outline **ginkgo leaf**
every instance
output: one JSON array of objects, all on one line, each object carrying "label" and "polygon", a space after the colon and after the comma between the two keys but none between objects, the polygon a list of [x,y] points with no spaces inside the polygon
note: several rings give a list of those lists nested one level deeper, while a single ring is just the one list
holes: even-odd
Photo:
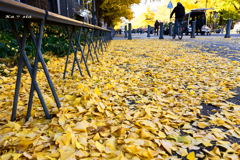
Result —
[{"label": "ginkgo leaf", "polygon": [[125,149],[127,152],[136,154],[138,152],[142,149],[141,148],[136,146],[137,145],[132,145],[130,146],[126,146]]},{"label": "ginkgo leaf", "polygon": [[97,141],[96,142],[96,147],[100,152],[104,152],[103,151],[105,148],[102,144]]},{"label": "ginkgo leaf", "polygon": [[189,129],[193,127],[189,124],[191,123],[185,123],[183,127],[181,128],[185,129]]},{"label": "ginkgo leaf", "polygon": [[207,141],[202,142],[202,144],[206,147],[212,146],[212,145],[209,140]]},{"label": "ginkgo leaf", "polygon": [[18,131],[21,127],[22,126],[17,123],[9,121],[6,125],[6,126],[16,130]]},{"label": "ginkgo leaf", "polygon": [[75,154],[74,156],[75,150],[76,149],[72,146],[70,145],[68,146],[64,146],[59,149],[60,155],[61,155],[61,159],[75,159]]},{"label": "ginkgo leaf", "polygon": [[34,142],[32,141],[28,141],[23,139],[17,144],[16,148],[18,152],[22,152],[27,150],[28,146]]},{"label": "ginkgo leaf", "polygon": [[[129,40],[112,40],[104,50],[104,57],[99,53],[99,62],[93,64],[90,58],[87,63],[92,76],[84,76],[88,74],[84,63],[80,63],[84,78],[74,69],[73,77],[70,76],[71,68],[68,67],[65,79],[61,79],[67,57],[56,57],[50,52],[43,57],[51,60],[46,64],[60,102],[61,108],[57,106],[46,79],[45,72],[39,67],[36,79],[40,88],[49,113],[53,119],[47,120],[41,102],[35,92],[34,94],[31,118],[25,122],[32,79],[28,72],[22,74],[15,122],[11,122],[11,112],[13,104],[12,96],[16,85],[16,75],[18,67],[10,70],[7,65],[0,64],[0,75],[2,66],[3,72],[7,71],[9,75],[0,77],[0,148],[5,148],[0,158],[11,159],[48,159],[52,160],[61,159],[108,159],[112,160],[139,159],[175,159],[179,156],[195,159],[195,154],[186,151],[197,151],[196,158],[204,159],[238,159],[239,145],[232,142],[230,138],[240,138],[239,117],[240,106],[225,100],[237,96],[236,87],[240,87],[240,64],[237,59],[239,51],[232,55],[233,49],[223,50],[231,47],[222,46],[221,50],[214,50],[219,46],[214,42],[220,42],[225,44],[238,45],[239,43],[236,37],[228,41],[215,37],[203,37],[193,42],[186,39],[182,41],[162,40],[152,38],[147,40],[141,39]],[[208,104],[215,106],[215,110],[208,111]],[[69,62],[74,61],[74,54],[69,54]],[[222,51],[230,52],[226,57],[221,57]],[[51,27],[46,28],[46,32],[56,29]],[[87,45],[83,54],[87,56],[88,46]],[[228,60],[232,56],[237,56],[234,61]],[[78,53],[76,58],[81,59],[82,55]],[[207,43],[215,47],[203,46]],[[209,147],[214,145],[213,150],[209,151]],[[197,45],[190,48],[189,45]]]},{"label": "ginkgo leaf", "polygon": [[205,128],[209,125],[207,123],[203,122],[198,122],[198,127],[201,128]]},{"label": "ginkgo leaf", "polygon": [[101,138],[98,132],[93,138],[94,141],[97,141]]},{"label": "ginkgo leaf", "polygon": [[80,84],[79,82],[78,89],[80,89],[84,87],[81,83]]},{"label": "ginkgo leaf", "polygon": [[73,101],[77,98],[75,96],[67,95],[65,96],[68,101]]},{"label": "ginkgo leaf", "polygon": [[12,153],[8,153],[3,155],[2,154],[1,159],[4,160],[8,160],[12,157]]},{"label": "ginkgo leaf", "polygon": [[65,123],[65,116],[63,115],[62,114],[58,121],[60,125],[64,125]]},{"label": "ginkgo leaf", "polygon": [[180,149],[178,152],[178,154],[182,157],[184,157],[189,154],[188,153],[187,149]]},{"label": "ginkgo leaf", "polygon": [[101,94],[98,88],[95,88],[95,93],[99,96]]},{"label": "ginkgo leaf", "polygon": [[164,140],[160,140],[161,143],[164,148],[165,150],[166,148],[166,151],[170,154],[172,154],[172,149],[171,151],[172,144],[169,142]]},{"label": "ginkgo leaf", "polygon": [[188,154],[187,157],[188,160],[195,160],[195,154],[196,153],[192,152]]},{"label": "ginkgo leaf", "polygon": [[32,157],[29,153],[25,152],[23,152],[23,155],[29,159],[32,159]]},{"label": "ginkgo leaf", "polygon": [[86,132],[86,127],[87,127],[85,123],[83,122],[78,122],[73,129],[73,130],[78,131]]}]

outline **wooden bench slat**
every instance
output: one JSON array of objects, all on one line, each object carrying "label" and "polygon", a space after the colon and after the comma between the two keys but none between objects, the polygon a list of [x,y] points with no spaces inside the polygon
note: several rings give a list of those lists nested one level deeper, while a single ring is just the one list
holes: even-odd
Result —
[{"label": "wooden bench slat", "polygon": [[[40,19],[44,19],[45,15],[45,10],[35,7],[22,3],[11,0],[0,0],[0,11],[6,12],[10,14],[23,15],[21,16],[27,15],[31,16],[34,18]],[[58,25],[64,24],[76,26],[82,26],[84,27],[93,29],[93,28],[105,31],[110,31],[110,30],[96,26],[70,18],[57,14],[52,12],[48,12],[48,14],[47,21],[52,22],[56,23],[54,24],[60,24]]]}]

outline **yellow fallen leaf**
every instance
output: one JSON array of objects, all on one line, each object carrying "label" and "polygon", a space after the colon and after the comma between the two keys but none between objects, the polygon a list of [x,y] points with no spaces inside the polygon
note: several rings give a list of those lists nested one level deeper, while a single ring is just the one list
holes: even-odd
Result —
[{"label": "yellow fallen leaf", "polygon": [[64,116],[65,115],[61,115],[58,121],[60,125],[64,125],[65,124],[65,120],[66,120]]},{"label": "yellow fallen leaf", "polygon": [[195,93],[193,90],[189,92],[190,95],[194,95]]},{"label": "yellow fallen leaf", "polygon": [[180,149],[178,152],[181,157],[184,157],[189,154],[188,153],[187,149],[183,148],[184,149]]},{"label": "yellow fallen leaf", "polygon": [[137,151],[138,153],[141,149],[142,148],[135,146],[137,145],[130,145],[132,146],[127,146],[126,145],[125,150],[130,153],[137,154]]},{"label": "yellow fallen leaf", "polygon": [[73,130],[78,131],[86,132],[86,124],[83,122],[78,122],[73,129]]},{"label": "yellow fallen leaf", "polygon": [[164,139],[166,138],[166,136],[164,132],[159,131],[158,136],[159,138]]},{"label": "yellow fallen leaf", "polygon": [[152,117],[151,110],[151,108],[150,107],[146,107],[145,110],[146,114],[150,117]]},{"label": "yellow fallen leaf", "polygon": [[167,152],[172,155],[172,149],[171,151],[172,144],[168,141],[164,140],[160,140],[160,142],[164,148],[164,150],[165,148]]},{"label": "yellow fallen leaf", "polygon": [[9,153],[5,154],[1,156],[1,160],[10,160],[11,156],[12,158],[12,153]]},{"label": "yellow fallen leaf", "polygon": [[79,137],[78,140],[78,142],[82,145],[86,147],[88,145],[87,138],[85,137]]},{"label": "yellow fallen leaf", "polygon": [[209,140],[205,141],[201,143],[206,147],[212,146],[212,145]]},{"label": "yellow fallen leaf", "polygon": [[76,156],[81,158],[86,157],[90,156],[89,155],[88,152],[87,152],[83,150],[79,150],[76,154]]},{"label": "yellow fallen leaf", "polygon": [[29,145],[33,143],[33,141],[30,141],[23,139],[17,144],[16,149],[19,153],[20,152],[26,151]]},{"label": "yellow fallen leaf", "polygon": [[96,147],[100,152],[104,152],[103,151],[105,148],[102,144],[97,141],[96,142]]},{"label": "yellow fallen leaf", "polygon": [[72,104],[75,105],[79,105],[81,101],[81,98],[76,98]]},{"label": "yellow fallen leaf", "polygon": [[81,83],[80,84],[79,82],[78,89],[80,89],[84,87]]},{"label": "yellow fallen leaf", "polygon": [[101,94],[98,88],[95,88],[95,93],[99,96]]},{"label": "yellow fallen leaf", "polygon": [[22,154],[14,153],[12,154],[13,160],[18,160],[19,158],[20,156],[21,158]]},{"label": "yellow fallen leaf", "polygon": [[213,150],[209,152],[211,155],[216,156],[221,156],[221,154],[219,148],[215,146]]},{"label": "yellow fallen leaf", "polygon": [[25,152],[22,154],[29,159],[32,159],[32,157],[29,153]]},{"label": "yellow fallen leaf", "polygon": [[150,133],[144,129],[142,129],[141,132],[141,138],[142,138],[146,139],[150,137]]},{"label": "yellow fallen leaf", "polygon": [[21,127],[22,126],[15,122],[8,121],[8,124],[7,122],[6,126],[16,130],[18,131]]},{"label": "yellow fallen leaf", "polygon": [[101,138],[98,132],[96,135],[95,133],[95,136],[93,138],[94,141],[97,141]]},{"label": "yellow fallen leaf", "polygon": [[66,99],[69,101],[73,101],[77,98],[75,96],[67,95],[65,95]]},{"label": "yellow fallen leaf", "polygon": [[122,127],[118,126],[111,126],[111,133],[113,133]]},{"label": "yellow fallen leaf", "polygon": [[77,149],[84,149],[78,141],[76,141],[76,145]]},{"label": "yellow fallen leaf", "polygon": [[204,128],[205,128],[209,125],[207,123],[203,122],[198,122],[198,127],[203,129]]},{"label": "yellow fallen leaf", "polygon": [[104,108],[103,108],[99,105],[98,104],[97,108],[99,112],[103,113],[104,112]]},{"label": "yellow fallen leaf", "polygon": [[185,129],[189,129],[193,127],[189,124],[191,123],[185,123],[183,127],[181,128]]},{"label": "yellow fallen leaf", "polygon": [[109,89],[111,89],[113,86],[111,84],[107,83],[106,87]]},{"label": "yellow fallen leaf", "polygon": [[74,154],[76,150],[73,146],[69,145],[70,146],[64,146],[59,149],[60,155],[61,155],[61,159],[76,159],[75,154]]},{"label": "yellow fallen leaf", "polygon": [[187,157],[188,160],[195,160],[195,154],[196,153],[192,152],[188,154]]},{"label": "yellow fallen leaf", "polygon": [[78,109],[79,113],[83,113],[87,111],[87,110],[80,106],[76,106]]}]

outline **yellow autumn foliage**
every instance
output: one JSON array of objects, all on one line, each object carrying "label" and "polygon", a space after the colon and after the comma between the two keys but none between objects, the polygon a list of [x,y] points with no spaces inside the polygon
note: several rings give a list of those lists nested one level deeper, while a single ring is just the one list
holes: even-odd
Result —
[{"label": "yellow autumn foliage", "polygon": [[[58,109],[50,90],[43,70],[39,68],[37,78],[49,111],[52,116],[52,120],[46,120],[40,101],[35,93],[33,101],[33,114],[29,121],[25,122],[28,103],[28,96],[31,85],[31,78],[29,73],[23,74],[17,111],[17,117],[15,122],[10,121],[13,99],[14,87],[16,76],[13,72],[12,77],[4,77],[0,79],[1,84],[0,97],[0,148],[3,148],[0,159],[81,159],[85,160],[98,159],[114,159],[118,160],[133,159],[174,159],[176,154],[189,160],[196,160],[194,158],[239,159],[240,145],[227,140],[228,137],[240,138],[239,122],[240,106],[224,100],[232,98],[237,94],[230,90],[240,86],[240,81],[237,77],[240,73],[240,65],[238,61],[233,62],[226,58],[217,56],[213,53],[202,52],[195,48],[182,47],[188,42],[168,40],[150,39],[147,40],[136,40],[128,41],[124,40],[112,41],[104,55],[99,54],[100,62],[87,61],[93,77],[88,77],[84,64],[80,64],[84,75],[83,78],[76,69],[73,78],[68,71],[65,79],[61,79],[64,68],[65,58],[49,57],[51,60],[47,65],[51,77],[54,83],[62,107]],[[208,115],[201,114],[203,107],[202,103],[215,105],[215,111]],[[197,155],[187,150],[200,150]],[[71,64],[74,59],[73,53],[69,58]],[[215,146],[209,151],[201,146],[208,147]],[[235,39],[233,43],[239,43],[239,39]],[[81,58],[79,51],[77,59]]]}]

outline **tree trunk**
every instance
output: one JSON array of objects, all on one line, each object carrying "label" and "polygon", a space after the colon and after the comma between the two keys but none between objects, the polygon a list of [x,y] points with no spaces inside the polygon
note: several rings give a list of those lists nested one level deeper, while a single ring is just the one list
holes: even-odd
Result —
[{"label": "tree trunk", "polygon": [[210,12],[210,25],[212,22],[212,12]]},{"label": "tree trunk", "polygon": [[108,17],[104,17],[105,22],[107,23],[107,27],[113,27],[112,24],[112,22],[111,18]]},{"label": "tree trunk", "polygon": [[100,7],[103,2],[103,0],[95,0],[96,11],[97,23],[98,26],[102,27],[103,17],[103,11],[101,7]]},{"label": "tree trunk", "polygon": [[219,25],[223,25],[223,12],[219,12],[220,14],[220,16]]},{"label": "tree trunk", "polygon": [[26,0],[26,4],[32,5],[32,6],[43,9],[48,11],[49,10],[48,5],[48,0]]}]

